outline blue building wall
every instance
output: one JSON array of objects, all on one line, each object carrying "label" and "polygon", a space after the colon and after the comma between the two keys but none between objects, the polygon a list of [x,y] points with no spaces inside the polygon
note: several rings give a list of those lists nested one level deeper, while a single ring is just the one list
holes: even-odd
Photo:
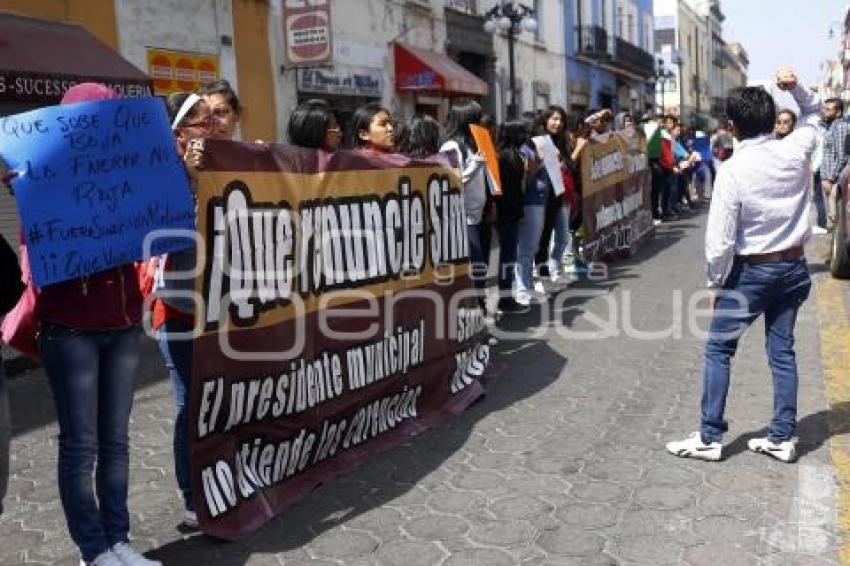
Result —
[{"label": "blue building wall", "polygon": [[[567,55],[567,64],[566,75],[568,99],[567,104],[575,111],[577,102],[584,106],[584,100],[577,96],[572,96],[576,89],[576,84],[589,86],[589,91],[586,109],[601,107],[609,100],[614,110],[618,110],[617,89],[624,82],[619,80],[616,72],[602,67],[598,62],[578,59],[578,37],[576,11],[576,3],[583,0],[571,0],[564,3],[565,15],[565,51]],[[648,15],[651,22],[653,11],[653,0],[636,0],[636,36],[634,40],[637,46],[642,47],[650,51],[655,27],[650,24],[650,30],[645,29],[645,21]],[[581,25],[605,27],[602,21],[602,0],[584,1],[585,8],[589,4],[590,10],[582,13]],[[647,91],[647,85],[635,82],[631,86],[649,98],[653,97],[651,90]],[[613,10],[618,2],[611,2]],[[609,33],[609,43],[614,35]],[[606,94],[612,98],[606,100]]]}]

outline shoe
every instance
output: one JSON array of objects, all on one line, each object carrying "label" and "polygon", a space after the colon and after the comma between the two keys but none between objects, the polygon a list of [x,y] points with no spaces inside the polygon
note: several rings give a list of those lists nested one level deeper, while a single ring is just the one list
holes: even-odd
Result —
[{"label": "shoe", "polygon": [[653,219],[653,226],[658,226],[662,224],[662,220],[658,218],[654,218],[656,219]]},{"label": "shoe", "polygon": [[127,543],[117,543],[112,547],[112,551],[114,554],[120,561],[119,563],[124,566],[162,566],[162,562],[148,559]]},{"label": "shoe", "polygon": [[531,297],[529,293],[525,291],[517,291],[516,298],[515,300],[517,304],[523,307],[529,307],[531,301]]},{"label": "shoe", "polygon": [[790,440],[781,441],[777,442],[773,441],[768,438],[755,438],[748,441],[748,448],[753,451],[759,453],[766,454],[783,462],[790,463],[796,460],[796,452],[795,443]]},{"label": "shoe", "polygon": [[534,283],[534,289],[533,289],[536,294],[542,295],[546,296],[546,292],[542,282],[543,281],[537,280]]},{"label": "shoe", "polygon": [[817,235],[824,235],[828,233],[827,229],[819,226],[813,226],[812,229],[812,234]]},{"label": "shoe", "polygon": [[79,566],[124,566],[125,563],[121,561],[119,557],[111,551],[106,551],[97,556],[93,561],[87,562],[81,559],[79,562]]},{"label": "shoe", "polygon": [[183,515],[183,519],[182,524],[185,527],[195,529],[199,528],[199,525],[196,511],[185,510]]},{"label": "shoe", "polygon": [[521,313],[528,312],[530,309],[529,305],[524,305],[520,304],[517,300],[510,298],[504,300],[499,302],[499,308],[502,312],[506,314],[515,313]]},{"label": "shoe", "polygon": [[690,436],[683,440],[670,442],[666,444],[667,451],[673,455],[685,458],[691,458],[712,461],[719,461],[722,456],[722,444],[718,442],[703,443],[699,432],[695,432]]}]

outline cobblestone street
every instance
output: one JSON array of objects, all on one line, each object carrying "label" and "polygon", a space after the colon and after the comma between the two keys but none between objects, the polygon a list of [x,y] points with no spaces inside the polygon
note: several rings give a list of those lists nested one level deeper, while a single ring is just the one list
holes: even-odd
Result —
[{"label": "cobblestone street", "polygon": [[[542,307],[510,319],[504,327],[515,331],[532,329],[544,320],[539,339],[502,340],[492,357],[495,376],[485,397],[457,418],[452,418],[317,489],[249,538],[230,544],[180,530],[181,504],[174,480],[171,446],[173,404],[167,377],[153,343],[147,344],[132,418],[130,506],[134,541],[141,549],[168,565],[481,565],[723,565],[822,565],[839,563],[840,485],[829,445],[850,433],[850,426],[829,416],[847,413],[849,399],[828,404],[828,380],[821,361],[820,322],[824,315],[847,318],[850,285],[831,282],[843,295],[844,312],[820,313],[816,294],[829,276],[823,269],[824,240],[815,240],[808,250],[815,285],[797,320],[797,357],[800,370],[799,462],[790,466],[747,451],[746,440],[762,433],[771,416],[772,396],[761,322],[745,335],[735,363],[727,414],[731,427],[722,463],[681,460],[666,454],[663,443],[691,433],[698,426],[701,377],[701,340],[688,329],[689,297],[704,285],[702,248],[705,212],[660,227],[654,239],[633,258],[612,265],[606,281],[577,281]],[[67,533],[56,486],[56,424],[46,380],[41,370],[30,370],[10,379],[14,428],[12,474],[5,515],[0,520],[0,564],[76,564],[77,554]],[[615,321],[615,335],[593,340],[565,335],[599,331],[589,316]],[[648,332],[672,328],[673,338],[637,339],[627,328]]]}]

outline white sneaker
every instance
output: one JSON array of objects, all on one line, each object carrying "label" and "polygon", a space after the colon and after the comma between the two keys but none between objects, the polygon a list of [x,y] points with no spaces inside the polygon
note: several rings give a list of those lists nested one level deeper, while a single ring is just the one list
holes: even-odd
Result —
[{"label": "white sneaker", "polygon": [[538,279],[534,283],[534,289],[533,287],[534,292],[540,295],[546,295],[546,292],[542,281]]},{"label": "white sneaker", "polygon": [[817,235],[823,235],[828,233],[828,229],[824,228],[816,225],[812,227],[812,234]]},{"label": "white sneaker", "polygon": [[515,301],[520,305],[525,307],[529,306],[531,302],[531,298],[530,294],[526,291],[517,291]]},{"label": "white sneaker", "polygon": [[185,527],[192,528],[198,528],[199,526],[197,515],[196,511],[185,510],[183,515],[183,519],[182,523]]},{"label": "white sneaker", "polygon": [[88,563],[81,559],[79,562],[79,566],[124,566],[124,563],[120,560],[118,556],[111,551],[106,551],[97,556],[94,560]]},{"label": "white sneaker", "polygon": [[145,557],[130,545],[127,543],[117,543],[112,547],[112,551],[120,560],[119,564],[126,566],[163,566],[160,561],[151,560]]},{"label": "white sneaker", "polygon": [[796,460],[796,452],[795,443],[790,440],[776,442],[772,441],[768,438],[756,438],[748,440],[748,448],[753,451],[759,453],[766,454],[783,462],[790,463]]},{"label": "white sneaker", "polygon": [[665,445],[668,452],[678,457],[699,459],[710,461],[719,461],[722,456],[722,444],[718,442],[714,442],[706,444],[702,441],[701,436],[699,432],[695,432],[690,436],[683,440],[670,442]]}]

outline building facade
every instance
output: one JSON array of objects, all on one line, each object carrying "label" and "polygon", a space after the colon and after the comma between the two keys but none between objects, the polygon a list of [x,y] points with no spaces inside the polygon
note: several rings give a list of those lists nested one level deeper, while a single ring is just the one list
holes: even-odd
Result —
[{"label": "building facade", "polygon": [[667,114],[679,116],[682,120],[700,127],[708,127],[711,107],[709,83],[714,72],[710,49],[715,45],[710,30],[708,11],[705,16],[695,9],[705,4],[693,5],[687,0],[655,0],[656,47],[665,69],[673,75],[666,80],[663,96],[659,94],[658,106]]},{"label": "building facade", "polygon": [[729,89],[746,86],[748,83],[748,72],[749,60],[746,50],[739,42],[726,43],[725,50],[726,64],[724,68],[724,85]]},{"label": "building facade", "polygon": [[653,8],[651,0],[576,0],[565,4],[567,73],[569,109],[576,113],[583,113],[594,108],[610,108],[616,111],[629,110],[638,114],[652,109],[654,100],[652,84],[654,72],[654,31]]}]

